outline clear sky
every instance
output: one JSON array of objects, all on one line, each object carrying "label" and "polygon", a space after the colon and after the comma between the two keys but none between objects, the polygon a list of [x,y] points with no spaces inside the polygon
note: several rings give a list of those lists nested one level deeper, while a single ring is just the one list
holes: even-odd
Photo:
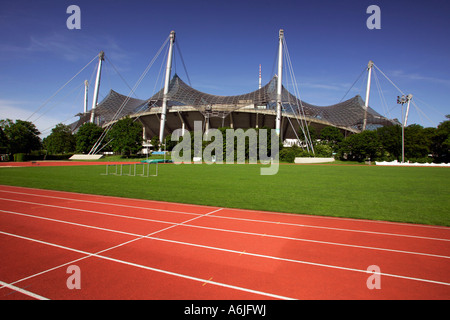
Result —
[{"label": "clear sky", "polygon": [[[83,110],[83,81],[91,80],[90,95],[93,91],[95,62],[90,65],[45,106],[41,105],[103,49],[107,57],[104,65],[100,94],[100,101],[112,89],[127,96],[135,84],[172,30],[176,30],[175,71],[188,83],[188,75],[193,87],[201,91],[218,95],[234,95],[250,92],[258,88],[258,66],[262,64],[262,84],[267,83],[276,72],[276,59],[279,28],[285,29],[285,37],[302,101],[321,106],[338,103],[352,86],[345,99],[359,94],[365,99],[365,75],[352,87],[371,59],[404,93],[414,95],[408,122],[421,124],[426,127],[439,125],[450,112],[448,97],[450,90],[450,2],[446,0],[409,1],[345,0],[269,0],[250,1],[246,0],[181,0],[89,0],[47,0],[41,1],[1,0],[0,11],[0,119],[10,118],[33,121],[42,132],[60,122],[70,123],[76,120],[73,116]],[[399,91],[375,68],[370,99],[370,107],[391,118],[401,118],[401,108],[395,101]],[[156,83],[163,57],[163,52],[135,92],[138,98],[146,99],[161,88],[161,79]],[[77,4],[81,10],[81,30],[69,30],[66,25],[68,5]],[[365,22],[370,16],[365,10],[373,3],[381,8],[381,29],[368,30]],[[186,64],[187,76],[182,62]],[[40,107],[39,112],[31,116]]]}]

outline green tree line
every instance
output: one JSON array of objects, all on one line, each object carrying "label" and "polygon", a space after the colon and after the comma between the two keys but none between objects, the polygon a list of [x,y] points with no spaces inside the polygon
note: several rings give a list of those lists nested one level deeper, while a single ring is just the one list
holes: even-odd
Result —
[{"label": "green tree line", "polygon": [[[323,128],[319,131],[312,127],[308,128],[314,144],[314,154],[300,147],[282,147],[281,141],[279,153],[281,161],[294,162],[295,157],[334,157],[339,160],[362,161],[368,160],[375,161],[384,161],[401,160],[402,154],[402,126],[395,126],[381,127],[375,130],[368,130],[345,137],[339,129],[331,126]],[[40,133],[32,122],[6,119],[0,121],[0,153],[4,159],[6,154],[11,161],[15,154],[31,155],[36,152],[47,155],[69,155],[75,153],[88,153],[102,134],[104,129],[94,124],[88,123],[82,125],[74,135],[69,126],[61,124],[56,125],[48,136],[41,141]],[[405,150],[405,160],[413,162],[425,162],[446,163],[450,162],[450,115],[446,115],[447,120],[442,122],[435,128],[425,128],[417,124],[408,125],[404,130]],[[127,156],[137,153],[142,147],[142,126],[138,123],[127,117],[116,122],[108,133],[99,149],[103,151],[110,151]],[[165,138],[165,147],[169,152],[177,142],[171,141],[170,135]],[[246,140],[245,153],[245,158],[248,159],[250,146]],[[151,140],[158,149],[158,136]],[[203,141],[202,150],[211,142]],[[224,136],[227,128],[219,128]],[[270,148],[270,139],[266,144]]]},{"label": "green tree line", "polygon": [[[325,127],[319,133],[313,128],[309,128],[312,140],[314,141],[314,147],[315,153],[307,152],[299,147],[284,148],[280,154],[280,158],[285,161],[293,162],[295,157],[309,156],[334,157],[340,160],[348,160],[361,162],[366,160],[377,161],[402,161],[402,127],[399,125],[382,127],[375,130],[368,130],[345,137],[339,129],[334,127]],[[431,127],[425,128],[417,124],[413,124],[404,128],[404,141],[405,161],[425,163],[427,162],[444,163],[450,163],[450,120],[442,121],[436,128]],[[445,117],[450,119],[450,114]]]},{"label": "green tree line", "polygon": [[[92,123],[83,124],[74,135],[69,125],[58,124],[54,127],[49,135],[43,139],[39,138],[40,133],[34,124],[28,121],[18,120],[14,121],[7,119],[5,120],[0,120],[0,152],[3,160],[22,159],[20,160],[40,158],[53,155],[71,155],[75,153],[88,153],[100,137],[104,130],[100,127]],[[127,156],[137,153],[142,147],[142,126],[138,123],[129,118],[118,120],[108,133],[104,140],[104,144],[99,147],[104,151],[112,151]],[[14,155],[20,155],[19,159]]]}]

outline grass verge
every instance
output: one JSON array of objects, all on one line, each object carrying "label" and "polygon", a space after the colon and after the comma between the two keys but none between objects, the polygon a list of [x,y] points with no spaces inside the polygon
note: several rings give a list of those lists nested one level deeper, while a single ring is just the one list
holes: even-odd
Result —
[{"label": "grass verge", "polygon": [[318,215],[345,217],[450,226],[450,170],[446,168],[358,166],[322,165],[280,165],[278,174],[270,176],[260,176],[260,165],[225,165],[188,164],[182,165],[167,164],[159,165],[157,177],[124,176],[100,175],[106,171],[104,165],[90,166],[0,168],[0,184],[12,185],[86,193],[216,206],[260,210]]}]

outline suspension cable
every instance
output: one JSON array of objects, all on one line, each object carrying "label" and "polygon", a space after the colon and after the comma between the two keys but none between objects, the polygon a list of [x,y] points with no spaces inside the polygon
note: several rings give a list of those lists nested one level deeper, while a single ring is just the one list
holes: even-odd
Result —
[{"label": "suspension cable", "polygon": [[127,82],[109,58],[106,56],[105,58],[108,62],[113,68],[122,80],[131,91],[134,96],[137,97],[135,92],[134,91]]},{"label": "suspension cable", "polygon": [[379,95],[381,103],[383,108],[385,118],[386,117],[390,117],[390,114],[388,105],[385,97],[383,92],[377,75],[375,71],[374,69],[373,72],[375,80]]},{"label": "suspension cable", "polygon": [[[307,148],[309,152],[311,148],[311,152],[315,153],[314,148],[306,120],[306,116],[302,102],[300,96],[295,75],[293,69],[292,63],[285,38],[283,40],[284,50],[290,76],[293,84],[294,94],[297,100],[296,106],[297,105],[298,116],[295,117],[304,135]],[[294,112],[295,116],[295,109],[291,107]],[[298,140],[300,140],[297,135],[296,136]],[[292,125],[293,132],[295,131]]]},{"label": "suspension cable", "polygon": [[190,86],[192,87],[192,86],[189,75],[187,71],[187,69],[182,55],[180,47],[178,43],[180,42],[178,40],[175,44],[175,48],[176,47],[181,59],[184,70],[186,74],[187,78],[188,81]]},{"label": "suspension cable", "polygon": [[342,102],[347,95],[354,86],[359,80],[365,72],[367,68],[364,68],[358,77],[353,83],[351,86],[344,95],[339,102],[339,103]]},{"label": "suspension cable", "polygon": [[393,83],[393,81],[384,73],[383,72],[377,65],[373,64],[376,68],[377,70],[381,72],[381,73],[395,88],[403,95],[405,95],[401,89]]},{"label": "suspension cable", "polygon": [[89,65],[96,59],[98,58],[98,55],[97,55],[89,62],[79,71],[69,80],[60,88],[49,98],[35,111],[25,120],[27,121],[31,118],[38,112],[53,98],[65,87],[75,78]]}]

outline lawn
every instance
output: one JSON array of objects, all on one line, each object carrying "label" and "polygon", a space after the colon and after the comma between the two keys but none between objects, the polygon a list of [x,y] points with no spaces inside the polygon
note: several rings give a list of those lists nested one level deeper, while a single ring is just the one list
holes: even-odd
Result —
[{"label": "lawn", "polygon": [[0,184],[14,185],[134,198],[138,198],[207,205],[295,213],[418,223],[450,226],[450,169],[431,167],[392,167],[325,165],[281,165],[277,174],[261,176],[259,165],[250,165],[224,164],[220,165],[192,164],[177,165],[173,164],[159,165],[157,177],[124,176],[103,175],[106,166],[36,167],[12,168],[0,168]]}]

